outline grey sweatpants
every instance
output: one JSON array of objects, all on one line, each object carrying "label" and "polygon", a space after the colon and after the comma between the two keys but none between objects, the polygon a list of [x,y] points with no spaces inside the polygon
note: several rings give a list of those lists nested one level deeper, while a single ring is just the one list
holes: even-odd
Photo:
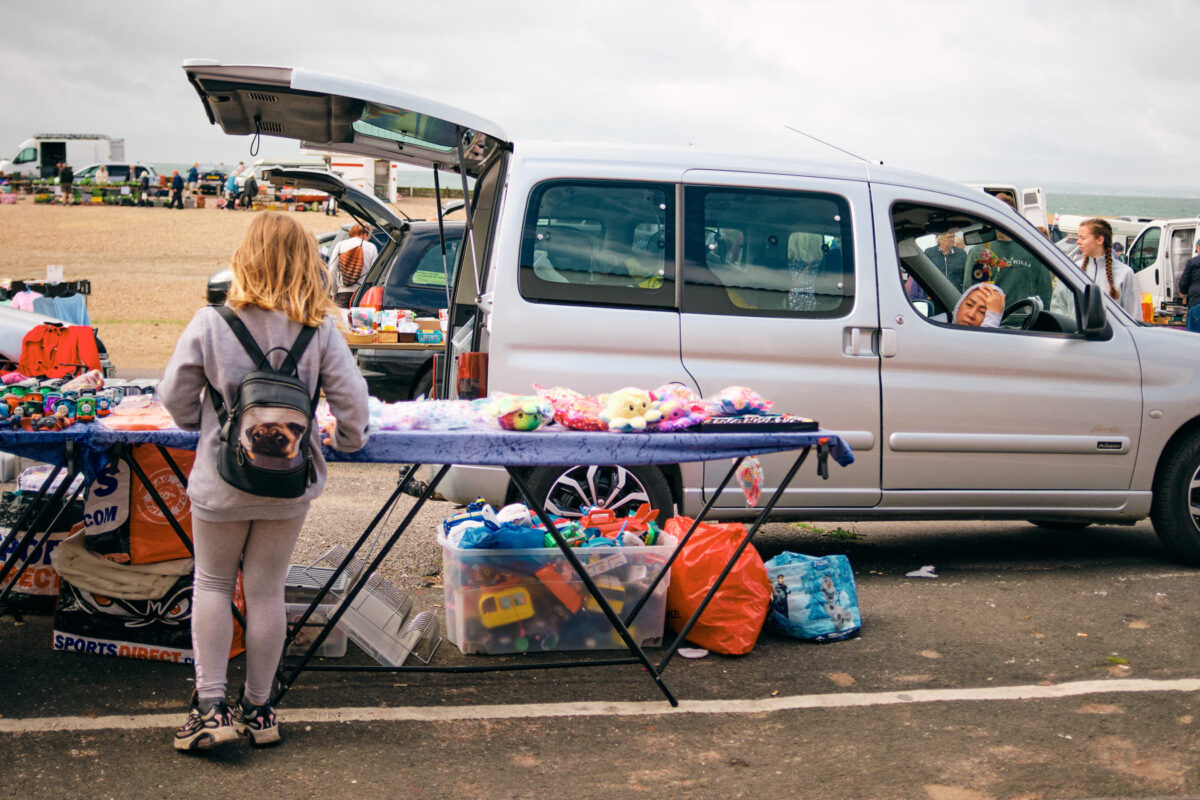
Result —
[{"label": "grey sweatpants", "polygon": [[301,516],[282,520],[253,520],[217,523],[192,517],[195,554],[195,575],[191,626],[198,697],[206,701],[223,699],[226,693],[227,667],[233,632],[231,605],[240,562],[246,608],[246,698],[255,705],[268,702],[274,676],[281,656],[286,633],[284,582],[292,553],[305,518]]}]

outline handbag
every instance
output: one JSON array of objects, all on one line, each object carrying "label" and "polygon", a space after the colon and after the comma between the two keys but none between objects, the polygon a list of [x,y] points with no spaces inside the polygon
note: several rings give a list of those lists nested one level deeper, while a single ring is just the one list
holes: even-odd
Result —
[{"label": "handbag", "polygon": [[848,559],[843,555],[816,557],[785,551],[764,563],[772,589],[772,597],[767,622],[773,630],[792,637],[820,642],[837,641],[855,636],[860,632],[862,624],[853,572]]}]

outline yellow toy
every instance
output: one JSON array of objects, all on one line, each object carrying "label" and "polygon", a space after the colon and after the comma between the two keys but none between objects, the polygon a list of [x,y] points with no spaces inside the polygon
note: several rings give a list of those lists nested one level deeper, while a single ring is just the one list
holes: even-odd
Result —
[{"label": "yellow toy", "polygon": [[632,387],[627,387],[604,397],[604,407],[599,416],[608,426],[611,432],[644,431],[649,423],[657,422],[661,417],[658,399],[650,392]]},{"label": "yellow toy", "polygon": [[485,627],[490,628],[500,627],[532,617],[534,612],[529,591],[525,587],[508,585],[491,587],[481,592],[479,603],[480,620]]}]

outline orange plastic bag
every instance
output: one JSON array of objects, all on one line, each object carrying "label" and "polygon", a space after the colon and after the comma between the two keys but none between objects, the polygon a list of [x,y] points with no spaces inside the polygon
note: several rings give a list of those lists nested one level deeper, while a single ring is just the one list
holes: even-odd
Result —
[{"label": "orange plastic bag", "polygon": [[[687,639],[700,647],[722,654],[740,655],[752,651],[765,621],[772,594],[766,569],[757,551],[747,546],[700,618],[687,634]],[[680,552],[672,567],[667,599],[666,621],[677,634],[697,608],[733,554],[746,532],[742,523],[714,524],[702,523]],[[666,521],[664,530],[681,540],[694,521],[686,517],[674,517]]]}]

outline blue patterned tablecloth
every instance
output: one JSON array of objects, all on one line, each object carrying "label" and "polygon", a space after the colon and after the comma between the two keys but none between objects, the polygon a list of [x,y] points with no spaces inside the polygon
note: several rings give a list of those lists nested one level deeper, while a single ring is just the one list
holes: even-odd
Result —
[{"label": "blue patterned tablecloth", "polygon": [[[464,430],[438,431],[373,431],[365,448],[349,454],[325,448],[323,453],[328,461],[514,466],[596,464],[666,464],[711,460],[796,450],[827,440],[833,460],[845,467],[854,461],[851,449],[836,434],[826,431],[774,433],[624,433],[586,432],[556,429],[534,432],[512,432],[483,426]],[[179,449],[195,449],[198,433],[175,430],[149,431],[113,431],[98,423],[85,423],[57,432],[0,431],[0,450],[52,464],[61,461],[67,441],[73,441],[84,457],[84,473],[90,478],[106,463],[111,445],[156,444]]]}]

